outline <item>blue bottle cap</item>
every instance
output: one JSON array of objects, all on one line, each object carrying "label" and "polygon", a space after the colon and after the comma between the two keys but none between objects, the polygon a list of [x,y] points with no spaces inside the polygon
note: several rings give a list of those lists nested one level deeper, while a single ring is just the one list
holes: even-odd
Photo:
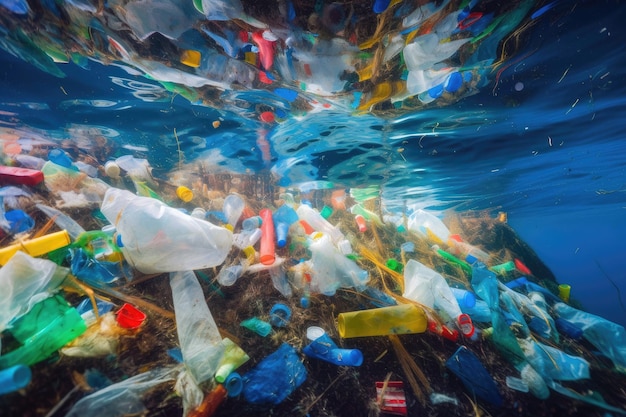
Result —
[{"label": "blue bottle cap", "polygon": [[281,303],[276,303],[270,311],[270,323],[275,327],[285,327],[288,323],[291,317],[291,311],[289,307]]},{"label": "blue bottle cap", "polygon": [[229,397],[235,397],[241,394],[243,387],[243,381],[241,376],[236,372],[231,372],[224,382],[224,386],[226,389]]}]

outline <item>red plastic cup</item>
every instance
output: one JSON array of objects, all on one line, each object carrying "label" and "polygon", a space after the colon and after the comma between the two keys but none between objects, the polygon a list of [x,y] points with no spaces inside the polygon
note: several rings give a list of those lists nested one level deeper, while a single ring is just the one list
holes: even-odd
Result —
[{"label": "red plastic cup", "polygon": [[261,229],[262,234],[260,243],[259,258],[260,262],[265,265],[270,265],[274,263],[275,259],[275,232],[271,209],[262,209],[259,213],[262,220]]},{"label": "red plastic cup", "polygon": [[145,321],[146,317],[145,313],[142,312],[132,305],[126,302],[120,309],[117,313],[117,322],[121,327],[129,329],[135,329],[141,326],[141,324]]}]

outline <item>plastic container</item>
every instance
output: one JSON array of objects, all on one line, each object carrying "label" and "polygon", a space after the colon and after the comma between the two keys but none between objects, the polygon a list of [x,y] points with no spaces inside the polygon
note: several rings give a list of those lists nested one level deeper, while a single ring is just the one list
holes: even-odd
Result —
[{"label": "plastic container", "polygon": [[271,210],[267,209],[262,209],[259,214],[262,220],[261,229],[262,233],[259,254],[259,259],[262,264],[267,265],[272,265],[275,261],[275,230]]},{"label": "plastic container", "polygon": [[461,310],[465,311],[465,309],[469,309],[473,308],[476,304],[476,298],[474,294],[470,291],[463,289],[451,287],[451,291],[458,303]]},{"label": "plastic container", "polygon": [[179,341],[185,364],[197,383],[201,383],[213,377],[217,369],[225,349],[218,328],[206,303],[203,291],[193,271],[184,271],[182,272],[170,273],[170,287],[171,285]]},{"label": "plastic container", "polygon": [[0,371],[0,395],[2,395],[19,390],[25,387],[30,383],[32,374],[29,367],[22,365],[16,365]]},{"label": "plastic container", "polygon": [[18,185],[35,186],[44,180],[44,175],[42,171],[26,168],[13,167],[5,166],[0,166],[0,184],[5,185]]},{"label": "plastic container", "polygon": [[124,328],[133,330],[139,328],[146,319],[146,314],[141,311],[134,306],[126,302],[120,309],[117,313],[117,322],[120,326]]},{"label": "plastic container", "polygon": [[153,273],[203,269],[219,265],[224,261],[232,246],[232,233],[225,228],[214,225],[206,221],[192,217],[153,198],[137,196],[128,191],[110,187],[105,194],[101,209],[106,218],[117,227],[118,243],[127,262],[142,273]]},{"label": "plastic container", "polygon": [[564,302],[569,303],[570,294],[571,290],[571,286],[568,284],[560,284],[558,287],[559,296]]},{"label": "plastic container", "polygon": [[338,321],[337,325],[339,333],[342,338],[362,337],[371,336],[380,336],[394,334],[401,334],[422,333],[426,331],[428,324],[427,317],[422,309],[412,304],[404,304],[395,306],[341,313],[338,316]]}]

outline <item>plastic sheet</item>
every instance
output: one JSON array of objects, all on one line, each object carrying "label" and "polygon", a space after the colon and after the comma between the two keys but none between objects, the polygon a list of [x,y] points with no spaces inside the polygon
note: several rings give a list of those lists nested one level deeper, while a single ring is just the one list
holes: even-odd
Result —
[{"label": "plastic sheet", "polygon": [[66,417],[81,417],[91,415],[97,415],[103,417],[117,417],[121,415],[136,414],[144,413],[147,410],[141,400],[142,395],[147,391],[156,386],[173,380],[175,373],[174,368],[158,368],[147,372],[139,374],[104,388],[79,400],[69,411]]},{"label": "plastic sheet", "polygon": [[60,267],[49,260],[34,258],[20,251],[15,253],[6,265],[0,269],[0,330],[5,330],[12,320],[25,314],[37,303],[50,296],[57,288],[70,271],[66,268]]},{"label": "plastic sheet", "polygon": [[243,395],[247,401],[256,404],[279,404],[306,380],[307,374],[306,369],[303,365],[294,348],[284,342],[277,350],[265,358],[253,369],[243,376],[244,384]]},{"label": "plastic sheet", "polygon": [[135,196],[128,191],[111,187],[106,193],[100,210],[116,228],[121,240],[121,248],[126,260],[137,269],[144,273],[167,272],[200,269],[222,264],[232,245],[232,233],[226,229],[187,215],[153,198]]}]

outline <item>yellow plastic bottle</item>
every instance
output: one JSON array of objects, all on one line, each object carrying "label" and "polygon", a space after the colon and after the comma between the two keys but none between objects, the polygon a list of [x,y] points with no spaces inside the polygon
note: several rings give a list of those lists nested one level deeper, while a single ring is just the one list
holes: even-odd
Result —
[{"label": "yellow plastic bottle", "polygon": [[345,338],[388,335],[395,334],[424,333],[427,329],[428,321],[424,311],[419,307],[413,304],[401,304],[401,305],[372,309],[342,313],[338,315],[338,330],[341,337]]},{"label": "yellow plastic bottle", "polygon": [[65,229],[61,231],[49,234],[30,240],[11,245],[7,247],[0,249],[0,265],[5,265],[19,249],[33,257],[39,256],[63,247],[69,245],[71,241],[69,234]]}]

